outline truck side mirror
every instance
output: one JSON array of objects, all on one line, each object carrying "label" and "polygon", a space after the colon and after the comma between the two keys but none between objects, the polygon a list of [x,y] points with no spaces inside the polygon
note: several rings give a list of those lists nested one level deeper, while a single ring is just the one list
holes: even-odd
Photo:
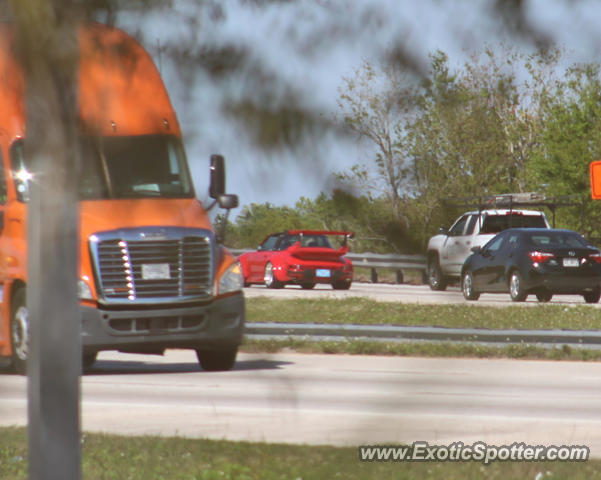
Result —
[{"label": "truck side mirror", "polygon": [[209,196],[214,199],[218,199],[220,196],[225,194],[225,161],[223,155],[213,154],[210,158],[210,177]]},{"label": "truck side mirror", "polygon": [[235,208],[237,208],[239,204],[239,200],[237,195],[233,194],[220,194],[217,198],[218,203],[221,208],[228,210]]},{"label": "truck side mirror", "polygon": [[219,229],[215,232],[218,243],[224,243],[229,213],[231,209],[238,207],[239,203],[238,195],[232,194],[225,194],[225,161],[223,156],[218,154],[213,154],[210,158],[210,177],[209,196],[215,200],[209,209],[217,204],[226,211],[225,215]]}]

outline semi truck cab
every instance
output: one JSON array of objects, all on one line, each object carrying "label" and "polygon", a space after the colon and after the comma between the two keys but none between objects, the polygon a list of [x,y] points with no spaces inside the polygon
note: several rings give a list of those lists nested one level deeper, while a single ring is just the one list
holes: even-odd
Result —
[{"label": "semi truck cab", "polygon": [[[78,184],[80,220],[79,225],[79,288],[83,366],[90,367],[102,349],[136,353],[161,354],[168,348],[195,349],[201,366],[207,370],[227,370],[233,367],[242,338],[245,318],[242,275],[238,262],[220,242],[211,224],[206,207],[197,199],[189,169],[179,124],[160,75],[149,55],[140,44],[121,30],[98,24],[90,24],[80,30],[79,98],[81,134],[79,141],[81,164]],[[0,346],[0,357],[9,357],[18,372],[25,373],[29,338],[27,301],[27,221],[28,189],[36,174],[28,166],[23,150],[27,140],[24,107],[25,86],[22,70],[13,55],[13,33],[8,25],[0,29],[0,123]],[[237,206],[237,196],[225,194],[225,170],[223,157],[216,155],[210,159],[210,196],[216,204],[228,210]]]}]

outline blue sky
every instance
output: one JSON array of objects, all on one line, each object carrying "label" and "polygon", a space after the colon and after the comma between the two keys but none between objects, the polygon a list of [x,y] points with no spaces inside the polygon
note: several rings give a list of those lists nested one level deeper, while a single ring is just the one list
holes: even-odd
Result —
[{"label": "blue sky", "polygon": [[[514,45],[521,40],[512,37],[490,9],[491,2],[471,0],[455,1],[411,0],[302,0],[275,3],[265,8],[256,8],[251,1],[227,0],[218,2],[222,21],[214,22],[207,8],[199,17],[194,0],[176,0],[172,8],[144,20],[146,47],[152,52],[157,43],[165,44],[181,35],[197,33],[199,44],[217,45],[228,42],[247,48],[253,60],[282,79],[282,83],[300,92],[306,105],[330,119],[337,113],[338,88],[364,61],[377,62],[399,39],[425,66],[428,54],[440,49],[449,54],[451,62],[461,64],[469,53],[481,50],[486,44],[494,46],[502,41]],[[247,133],[237,123],[226,120],[220,112],[222,99],[242,94],[245,84],[244,72],[238,77],[218,84],[208,78],[198,78],[191,91],[183,87],[178,73],[166,62],[162,62],[164,77],[184,131],[187,151],[199,197],[203,200],[207,187],[208,158],[211,153],[222,153],[227,157],[228,190],[239,195],[242,204],[270,202],[277,205],[293,205],[302,196],[313,198],[332,187],[332,172],[344,170],[357,163],[370,163],[371,149],[357,140],[342,140],[332,135],[310,140],[297,148],[268,154],[254,149]],[[567,50],[566,59],[570,62],[598,60],[601,44],[599,25],[600,2],[588,1],[532,0],[526,3],[529,21],[543,33],[552,37]],[[121,26],[138,28],[140,18],[121,20]],[[181,20],[191,14],[197,23],[189,25]]]}]

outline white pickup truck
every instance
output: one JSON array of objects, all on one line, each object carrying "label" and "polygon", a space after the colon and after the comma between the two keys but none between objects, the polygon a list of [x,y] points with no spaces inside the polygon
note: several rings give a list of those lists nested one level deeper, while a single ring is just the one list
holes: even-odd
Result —
[{"label": "white pickup truck", "polygon": [[471,253],[471,249],[476,246],[482,246],[495,236],[499,232],[508,228],[550,228],[548,220],[543,212],[530,210],[504,209],[497,209],[493,210],[481,210],[468,212],[459,217],[449,230],[441,228],[439,234],[429,240],[427,251],[427,264],[428,282],[432,290],[445,290],[449,282],[459,280],[463,263]]}]

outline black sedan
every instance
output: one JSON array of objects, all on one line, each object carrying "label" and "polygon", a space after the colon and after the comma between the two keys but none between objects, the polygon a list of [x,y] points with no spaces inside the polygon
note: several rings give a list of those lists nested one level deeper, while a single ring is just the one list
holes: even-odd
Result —
[{"label": "black sedan", "polygon": [[530,293],[534,293],[539,301],[548,302],[554,294],[581,294],[587,303],[597,303],[601,296],[601,253],[578,233],[570,230],[550,229],[524,229],[508,229],[498,234],[482,247],[473,247],[473,253],[466,260],[462,268],[461,284],[464,297],[468,300],[477,300],[481,293],[509,293],[512,300],[518,302],[524,301]]}]

